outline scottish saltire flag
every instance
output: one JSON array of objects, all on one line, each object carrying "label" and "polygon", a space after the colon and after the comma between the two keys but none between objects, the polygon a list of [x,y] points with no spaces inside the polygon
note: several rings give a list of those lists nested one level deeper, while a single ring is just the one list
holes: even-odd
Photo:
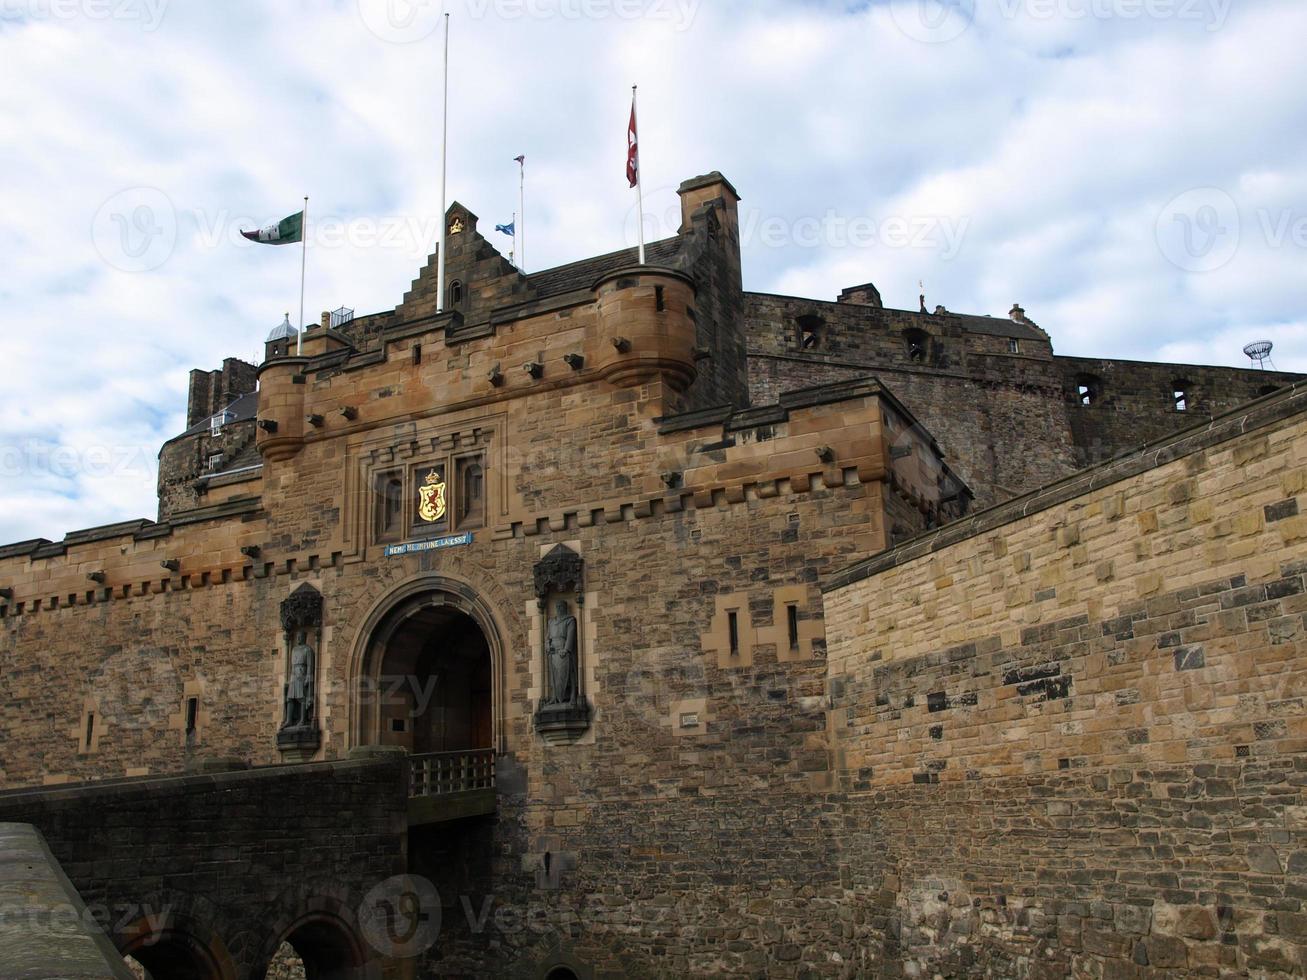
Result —
[{"label": "scottish saltire flag", "polygon": [[496,226],[496,231],[497,231],[511,237],[515,236],[515,221],[505,225],[501,224]]},{"label": "scottish saltire flag", "polygon": [[303,238],[304,211],[285,217],[281,222],[253,232],[241,231],[242,236],[251,241],[264,244],[281,245],[301,242]]}]

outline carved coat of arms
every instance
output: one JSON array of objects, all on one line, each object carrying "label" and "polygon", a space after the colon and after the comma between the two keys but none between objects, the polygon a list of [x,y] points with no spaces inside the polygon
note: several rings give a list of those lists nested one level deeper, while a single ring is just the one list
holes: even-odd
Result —
[{"label": "carved coat of arms", "polygon": [[446,484],[441,474],[433,469],[426,478],[425,484],[419,488],[419,516],[428,523],[434,523],[444,518],[447,509],[446,494]]}]

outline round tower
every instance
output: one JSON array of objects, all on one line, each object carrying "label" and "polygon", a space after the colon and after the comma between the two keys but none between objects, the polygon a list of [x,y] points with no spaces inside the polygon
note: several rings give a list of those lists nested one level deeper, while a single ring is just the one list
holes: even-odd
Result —
[{"label": "round tower", "polygon": [[600,344],[596,366],[605,379],[620,387],[632,387],[660,378],[674,391],[684,391],[695,380],[697,331],[694,315],[695,285],[689,277],[675,270],[648,266],[636,266],[616,270],[604,276],[595,285]]},{"label": "round tower", "polygon": [[265,360],[258,371],[259,391],[256,446],[266,462],[288,459],[296,455],[303,446],[306,378],[302,372],[308,358],[296,356],[297,332],[288,319],[273,330],[265,344]]}]

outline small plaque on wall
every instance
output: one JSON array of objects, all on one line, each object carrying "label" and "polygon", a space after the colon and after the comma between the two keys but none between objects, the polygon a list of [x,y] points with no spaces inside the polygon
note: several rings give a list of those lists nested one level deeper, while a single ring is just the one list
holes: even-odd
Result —
[{"label": "small plaque on wall", "polygon": [[422,541],[409,542],[401,544],[392,545],[385,547],[385,556],[388,558],[433,551],[454,547],[466,546],[473,543],[474,537],[471,532]]}]

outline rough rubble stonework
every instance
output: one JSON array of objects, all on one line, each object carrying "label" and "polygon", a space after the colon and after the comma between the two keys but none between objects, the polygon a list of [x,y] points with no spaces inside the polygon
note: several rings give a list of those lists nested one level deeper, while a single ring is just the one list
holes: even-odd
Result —
[{"label": "rough rubble stonework", "polygon": [[[341,760],[359,746],[395,745],[419,757],[490,747],[497,753],[496,813],[409,828],[402,858],[442,896],[440,942],[390,975],[623,976],[1295,976],[1303,966],[1302,619],[1303,392],[1293,375],[1060,357],[1031,319],[887,311],[869,284],[828,303],[742,291],[736,191],[717,173],[684,184],[684,227],[636,268],[633,250],[522,276],[479,235],[475,214],[451,208],[448,310],[439,313],[434,256],[395,310],[307,331],[301,357],[284,338],[270,341],[256,381],[241,361],[193,375],[187,429],[160,452],[160,517],[0,547],[0,786],[31,789],[110,778],[166,777],[219,757],[265,766]],[[204,913],[204,943],[223,945],[242,979],[266,968],[294,914],[292,894],[274,917],[223,905],[217,884],[177,874]],[[281,604],[307,585],[322,596],[309,740],[280,740],[292,645]],[[577,619],[577,697],[550,727],[544,645],[551,602]],[[296,793],[404,827],[403,807],[312,777]],[[115,888],[115,866],[84,863],[84,839],[41,830],[78,889]],[[155,852],[183,866],[212,843],[187,837],[181,805],[160,816]],[[536,565],[562,545],[581,563],[579,581],[537,587]],[[295,875],[273,837],[245,873]],[[231,828],[234,860],[277,806]],[[446,509],[433,523],[419,509],[440,483]],[[112,837],[126,868],[141,840]]]}]

